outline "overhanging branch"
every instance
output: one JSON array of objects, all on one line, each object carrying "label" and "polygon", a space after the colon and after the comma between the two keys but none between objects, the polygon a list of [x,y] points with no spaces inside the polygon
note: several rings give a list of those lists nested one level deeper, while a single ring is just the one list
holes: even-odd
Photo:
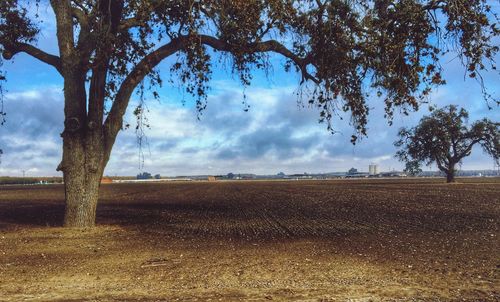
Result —
[{"label": "overhanging branch", "polygon": [[[164,59],[187,46],[190,40],[194,38],[201,43],[220,51],[230,52],[235,48],[228,43],[214,37],[206,35],[197,35],[195,36],[180,36],[171,40],[169,43],[162,46],[143,58],[133,69],[125,79],[121,85],[117,93],[109,114],[104,123],[106,157],[109,158],[109,154],[117,134],[122,127],[123,116],[128,106],[130,97],[134,90],[141,81]],[[296,55],[276,40],[269,40],[267,41],[249,44],[245,46],[248,52],[274,52],[280,54],[293,61],[296,65],[301,70],[303,81],[310,80],[316,84],[320,84],[320,80],[316,78],[307,71],[307,66],[311,64],[309,57],[303,58]]]},{"label": "overhanging branch", "polygon": [[[302,74],[303,81],[310,80],[316,84],[320,84],[320,80],[310,74],[307,70],[307,66],[311,64],[309,58],[302,58],[296,55],[282,44],[275,40],[270,40],[262,42],[253,43],[246,46],[250,52],[274,52],[280,54],[289,59],[293,61],[300,70]],[[215,49],[222,51],[231,51],[232,47],[229,43],[225,42],[214,37],[209,36],[205,35],[199,35],[200,42],[204,44],[208,45]]]},{"label": "overhanging branch", "polygon": [[153,69],[157,65],[164,59],[178,51],[183,47],[188,40],[181,38],[177,38],[164,45],[143,58],[133,69],[125,79],[121,85],[117,93],[109,114],[104,123],[105,161],[108,159],[117,134],[122,127],[123,116],[125,113],[132,93],[136,87]]},{"label": "overhanging branch", "polygon": [[7,60],[9,60],[18,53],[23,52],[39,60],[56,68],[61,73],[61,61],[59,57],[54,55],[49,54],[43,51],[38,48],[26,43],[19,43],[14,46],[6,48],[3,53],[3,57]]}]

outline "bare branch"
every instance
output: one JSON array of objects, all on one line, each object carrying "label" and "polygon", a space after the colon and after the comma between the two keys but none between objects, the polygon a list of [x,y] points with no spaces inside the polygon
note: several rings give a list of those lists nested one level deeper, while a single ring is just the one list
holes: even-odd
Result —
[{"label": "bare branch", "polygon": [[7,60],[11,59],[15,54],[22,52],[26,53],[39,60],[56,68],[61,73],[61,62],[59,57],[54,55],[49,54],[43,51],[38,48],[26,43],[20,43],[8,48],[3,52],[3,57]]}]

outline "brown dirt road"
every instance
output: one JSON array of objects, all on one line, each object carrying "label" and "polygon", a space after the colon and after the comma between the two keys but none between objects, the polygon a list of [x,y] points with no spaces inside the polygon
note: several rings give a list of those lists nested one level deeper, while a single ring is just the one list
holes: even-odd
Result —
[{"label": "brown dirt road", "polygon": [[0,301],[285,301],[500,301],[500,180],[463,180],[460,184],[447,185],[435,180],[410,180],[362,180],[263,182],[259,181],[144,184],[103,184],[96,229],[83,231],[60,228],[64,207],[63,186],[0,186]]}]

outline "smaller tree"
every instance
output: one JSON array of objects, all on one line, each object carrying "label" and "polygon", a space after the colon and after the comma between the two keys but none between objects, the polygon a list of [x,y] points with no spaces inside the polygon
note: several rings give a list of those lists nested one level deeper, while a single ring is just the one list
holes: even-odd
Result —
[{"label": "smaller tree", "polygon": [[475,122],[469,127],[467,122],[469,112],[452,104],[441,109],[435,110],[430,116],[426,116],[422,118],[417,126],[413,128],[401,128],[398,135],[399,139],[393,144],[401,149],[396,152],[396,157],[400,160],[406,163],[406,167],[412,171],[418,171],[422,163],[429,165],[435,162],[439,169],[446,174],[448,183],[453,182],[456,170],[455,169],[456,165],[465,157],[470,155],[474,145],[479,144],[487,154],[491,155],[498,164],[500,157],[500,123],[493,122],[485,118]]}]

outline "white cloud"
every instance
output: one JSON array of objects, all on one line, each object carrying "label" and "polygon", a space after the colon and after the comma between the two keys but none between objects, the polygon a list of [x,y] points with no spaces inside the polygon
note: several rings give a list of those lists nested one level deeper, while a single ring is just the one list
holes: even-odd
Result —
[{"label": "white cloud", "polygon": [[[371,162],[379,164],[381,170],[399,169],[403,166],[392,157],[396,150],[392,145],[399,127],[414,125],[427,110],[407,116],[396,115],[392,127],[388,126],[378,100],[370,100],[371,111],[368,136],[354,146],[350,144],[350,136],[354,129],[345,121],[335,120],[334,125],[340,134],[330,135],[323,124],[318,124],[318,113],[316,109],[298,107],[293,88],[288,87],[279,89],[250,88],[246,92],[250,111],[245,113],[241,95],[234,87],[227,85],[227,90],[219,86],[214,94],[209,97],[207,109],[199,121],[193,108],[167,100],[147,102],[149,110],[148,117],[151,128],[146,130],[148,144],[144,149],[144,170],[155,174],[170,175],[245,173],[274,174],[281,171],[288,173],[345,171],[353,166],[365,172]],[[8,123],[0,129],[0,147],[5,150],[0,167],[0,175],[20,175],[24,169],[31,175],[58,175],[55,169],[61,159],[62,141],[59,135],[63,125],[63,97],[60,88],[37,89],[9,93],[6,102]],[[119,133],[106,174],[113,175],[134,175],[140,172],[139,150],[134,129],[135,118],[130,107],[125,120],[131,124],[131,129]],[[477,147],[472,156],[464,161],[462,169],[492,168],[492,162]],[[442,88],[434,97],[440,105],[446,105],[453,92]],[[474,118],[495,114],[478,105],[479,109],[475,111]],[[468,105],[476,104],[477,100]]]}]

